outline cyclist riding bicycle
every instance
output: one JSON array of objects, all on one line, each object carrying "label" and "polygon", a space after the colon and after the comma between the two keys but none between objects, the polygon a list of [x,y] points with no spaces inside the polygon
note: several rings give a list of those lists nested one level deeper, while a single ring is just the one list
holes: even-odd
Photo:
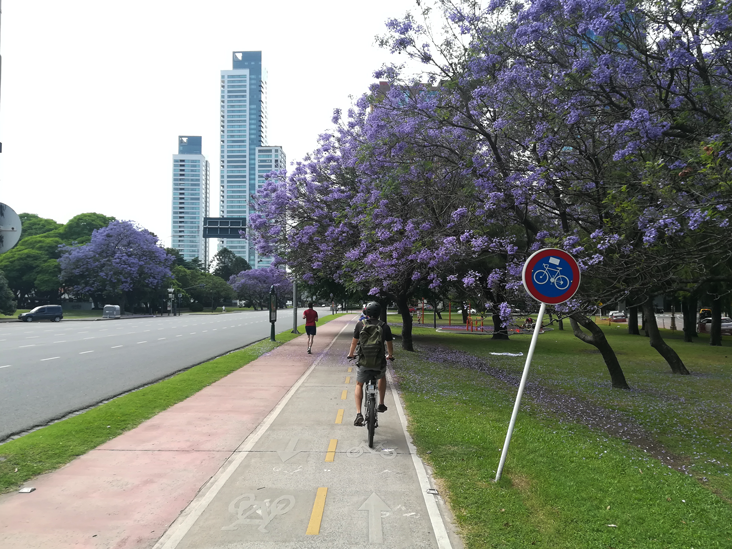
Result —
[{"label": "cyclist riding bicycle", "polygon": [[[354,422],[354,426],[363,426],[364,418],[362,414],[363,385],[372,376],[378,380],[379,398],[378,412],[382,413],[388,410],[384,403],[387,384],[385,376],[387,360],[393,360],[393,338],[390,327],[385,323],[380,321],[381,305],[376,302],[371,302],[365,307],[365,312],[368,317],[365,321],[360,321],[356,324],[351,345],[348,356],[349,359],[357,358],[357,382],[355,390],[356,409],[357,413]],[[386,357],[384,348],[386,346]]]}]

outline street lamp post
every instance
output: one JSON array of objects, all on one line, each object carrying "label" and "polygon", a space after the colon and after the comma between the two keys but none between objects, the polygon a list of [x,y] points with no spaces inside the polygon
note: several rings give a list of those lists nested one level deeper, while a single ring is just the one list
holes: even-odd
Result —
[{"label": "street lamp post", "polygon": [[297,315],[297,286],[296,281],[293,281],[293,328],[291,333],[296,334],[300,333],[297,328],[297,324],[298,320]]},{"label": "street lamp post", "polygon": [[271,328],[270,341],[276,341],[275,336],[275,325],[277,318],[277,306],[276,295],[274,285],[272,285],[270,289],[270,299],[269,308]]}]

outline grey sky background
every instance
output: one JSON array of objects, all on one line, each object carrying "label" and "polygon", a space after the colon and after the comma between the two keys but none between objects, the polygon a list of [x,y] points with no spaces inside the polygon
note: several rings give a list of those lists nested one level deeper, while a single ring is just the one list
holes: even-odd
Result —
[{"label": "grey sky background", "polygon": [[172,183],[172,155],[177,153],[177,135],[202,135],[204,153],[212,167],[212,195],[217,199],[219,176],[219,78],[221,69],[231,69],[232,51],[261,50],[269,78],[269,145],[283,145],[289,164],[315,148],[317,135],[330,128],[333,108],[345,109],[374,82],[373,71],[393,56],[375,45],[375,36],[384,33],[386,19],[402,16],[416,5],[414,0],[372,0],[366,3],[337,0],[293,1],[163,0],[3,0],[0,41],[2,72],[0,108],[0,199],[18,213],[29,212],[64,223],[79,213],[96,212],[138,222],[169,245]]}]

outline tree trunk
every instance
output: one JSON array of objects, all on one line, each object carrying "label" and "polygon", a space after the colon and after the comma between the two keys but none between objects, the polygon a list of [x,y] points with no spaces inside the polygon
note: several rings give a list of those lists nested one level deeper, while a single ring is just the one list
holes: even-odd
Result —
[{"label": "tree trunk", "polygon": [[[612,348],[608,342],[603,331],[588,317],[580,313],[573,313],[570,317],[570,323],[575,336],[582,341],[594,346],[600,351],[611,378],[611,383],[613,388],[626,389],[630,389],[625,378],[616,356]],[[591,335],[588,335],[581,331],[580,325],[589,331]]]},{"label": "tree trunk", "polygon": [[638,324],[638,306],[628,307],[628,333],[632,335],[640,335]]},{"label": "tree trunk", "polygon": [[694,337],[698,336],[696,329],[696,299],[691,297],[688,297],[681,301],[682,303],[684,342],[692,342]]},{"label": "tree trunk", "polygon": [[[642,323],[641,328],[644,332],[645,337],[650,337],[648,323],[648,316],[646,313],[645,308],[642,308]],[[654,317],[654,323],[655,321],[655,315]]]},{"label": "tree trunk", "polygon": [[467,324],[468,316],[468,311],[465,306],[463,306],[462,313],[462,321],[463,325],[466,325]]},{"label": "tree trunk", "polygon": [[561,318],[559,318],[558,321],[558,329],[561,331],[565,330],[564,329],[563,319]]},{"label": "tree trunk", "polygon": [[674,374],[685,375],[691,374],[686,368],[683,362],[675,351],[669,346],[665,342],[660,334],[657,324],[653,309],[653,300],[649,298],[643,305],[644,314],[646,318],[646,325],[650,340],[650,345],[666,360]]},{"label": "tree trunk", "polygon": [[401,314],[403,324],[402,331],[402,350],[414,352],[412,333],[412,317],[409,311],[408,300],[407,296],[399,296],[397,299],[397,304]]},{"label": "tree trunk", "polygon": [[709,344],[712,346],[722,346],[721,327],[721,320],[722,306],[721,299],[718,297],[712,301],[712,320],[710,324],[710,340]]},{"label": "tree trunk", "polygon": [[492,339],[503,340],[509,340],[508,327],[502,325],[502,320],[499,314],[493,312],[492,316],[493,328],[494,326],[493,332]]}]

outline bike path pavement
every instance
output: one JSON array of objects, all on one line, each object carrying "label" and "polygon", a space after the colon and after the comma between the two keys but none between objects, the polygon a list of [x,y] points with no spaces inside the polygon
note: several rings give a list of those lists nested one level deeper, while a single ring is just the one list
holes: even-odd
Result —
[{"label": "bike path pavement", "polygon": [[314,355],[306,354],[303,336],[285,344],[143,424],[92,451],[59,470],[27,483],[37,489],[33,493],[0,495],[0,548],[151,548],[160,549],[215,548],[398,547],[433,548],[461,547],[440,497],[427,493],[431,483],[405,432],[406,419],[395,391],[387,392],[388,413],[380,414],[374,450],[368,449],[366,428],[353,427],[355,374],[346,357],[355,317],[341,317],[319,328]]}]

